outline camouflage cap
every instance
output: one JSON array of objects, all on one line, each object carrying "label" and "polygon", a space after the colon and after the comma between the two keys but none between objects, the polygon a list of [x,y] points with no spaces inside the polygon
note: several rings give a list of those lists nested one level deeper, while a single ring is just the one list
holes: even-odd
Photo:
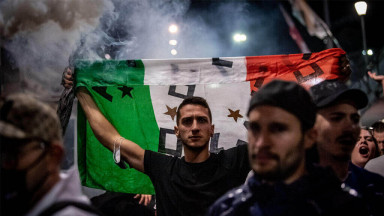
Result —
[{"label": "camouflage cap", "polygon": [[5,98],[0,104],[0,136],[13,139],[27,139],[34,138],[41,139],[48,142],[55,140],[62,140],[60,123],[56,112],[51,107],[37,100],[31,95],[20,93],[16,94],[12,94]]}]

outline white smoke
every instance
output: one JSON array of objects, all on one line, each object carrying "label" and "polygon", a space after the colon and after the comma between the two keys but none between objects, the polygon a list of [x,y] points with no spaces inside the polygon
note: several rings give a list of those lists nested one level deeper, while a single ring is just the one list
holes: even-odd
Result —
[{"label": "white smoke", "polygon": [[[266,17],[264,11],[255,7],[250,9],[245,1],[233,2],[223,1],[215,1],[207,8],[190,8],[192,3],[188,0],[55,0],[5,0],[0,3],[0,32],[4,48],[12,54],[25,79],[32,79],[56,93],[61,91],[60,82],[63,69],[75,59],[100,60],[107,54],[116,59],[189,58],[273,54],[263,40],[272,36],[265,29],[274,28],[267,17],[275,16],[270,12]],[[246,45],[230,44],[231,34],[238,30],[254,32],[254,38],[249,40],[246,46],[255,48],[259,44],[260,49],[250,49],[246,52],[242,51]],[[174,35],[168,33],[168,26],[175,22],[179,27],[179,33]],[[168,41],[175,38],[178,42],[177,46],[170,46]],[[178,53],[175,57],[170,52],[174,47]]]},{"label": "white smoke", "polygon": [[37,0],[33,1],[25,0],[7,0],[0,3],[0,30],[3,46],[13,57],[18,68],[21,72],[24,82],[37,83],[45,88],[48,94],[57,93],[60,89],[61,74],[63,70],[68,64],[68,59],[77,47],[81,37],[86,34],[92,31],[99,25],[99,20],[106,11],[113,11],[113,3],[102,0],[69,0],[65,1],[59,0]]}]

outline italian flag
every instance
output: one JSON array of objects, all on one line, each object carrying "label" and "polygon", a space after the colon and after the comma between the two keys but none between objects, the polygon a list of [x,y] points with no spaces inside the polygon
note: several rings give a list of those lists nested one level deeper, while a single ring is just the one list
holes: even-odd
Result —
[{"label": "italian flag", "polygon": [[[263,85],[274,79],[279,79],[295,81],[303,85],[307,88],[325,79],[347,79],[348,74],[339,74],[339,57],[346,54],[343,50],[335,48],[316,53],[264,56],[182,59],[107,60],[93,62],[80,60],[75,65],[76,87],[85,86],[90,92],[101,111],[119,132],[121,136],[133,141],[145,149],[172,155],[179,157],[184,156],[181,142],[177,140],[173,130],[176,123],[176,111],[178,106],[184,98],[191,96],[201,96],[207,100],[211,108],[215,133],[209,144],[210,152],[217,152],[247,142],[247,132],[245,126],[247,119],[246,114],[250,97]],[[82,184],[89,187],[118,192],[148,194],[154,194],[154,189],[148,176],[131,168],[122,169],[114,163],[112,152],[106,149],[95,137],[79,104],[78,117],[78,163]]]}]

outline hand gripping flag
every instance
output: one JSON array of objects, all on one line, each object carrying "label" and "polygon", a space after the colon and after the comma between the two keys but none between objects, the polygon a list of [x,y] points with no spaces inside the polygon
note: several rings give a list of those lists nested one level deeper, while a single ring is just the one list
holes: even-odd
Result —
[{"label": "hand gripping flag", "polygon": [[[184,155],[181,142],[176,139],[173,129],[176,124],[176,111],[178,106],[184,98],[191,96],[201,96],[207,99],[212,111],[215,132],[209,144],[210,151],[214,153],[237,145],[246,143],[247,132],[245,126],[247,120],[246,113],[251,95],[263,85],[274,79],[279,79],[295,81],[303,85],[307,88],[325,79],[333,79],[337,78],[345,80],[349,74],[341,74],[339,67],[339,57],[346,54],[342,49],[331,49],[316,53],[263,56],[189,59],[143,60],[107,60],[94,62],[86,61],[78,61],[75,68],[76,76],[76,87],[85,86],[90,92],[101,111],[119,132],[121,136],[133,141],[143,148],[180,157]],[[153,194],[154,190],[149,178],[144,174],[132,169],[121,169],[114,162],[112,153],[99,143],[95,137],[79,104],[78,119],[78,163],[82,184],[89,187],[112,191],[130,193]]]}]

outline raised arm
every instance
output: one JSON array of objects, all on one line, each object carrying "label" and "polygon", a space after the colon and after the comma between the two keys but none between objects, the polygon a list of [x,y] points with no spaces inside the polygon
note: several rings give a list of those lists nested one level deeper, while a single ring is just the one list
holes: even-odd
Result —
[{"label": "raised arm", "polygon": [[368,73],[369,77],[375,80],[380,83],[381,83],[383,91],[384,91],[384,75],[377,75],[377,74],[370,71],[368,71]]},{"label": "raised arm", "polygon": [[[114,142],[121,137],[117,130],[115,128],[104,116],[96,105],[92,98],[89,94],[88,90],[84,87],[79,87],[77,93],[77,97],[83,109],[93,131],[97,139],[108,149],[113,152]],[[121,147],[120,147],[122,159],[126,161],[131,167],[139,171],[144,172],[144,150],[138,145],[130,140],[124,139],[121,143]],[[117,143],[120,144],[120,141]]]}]

